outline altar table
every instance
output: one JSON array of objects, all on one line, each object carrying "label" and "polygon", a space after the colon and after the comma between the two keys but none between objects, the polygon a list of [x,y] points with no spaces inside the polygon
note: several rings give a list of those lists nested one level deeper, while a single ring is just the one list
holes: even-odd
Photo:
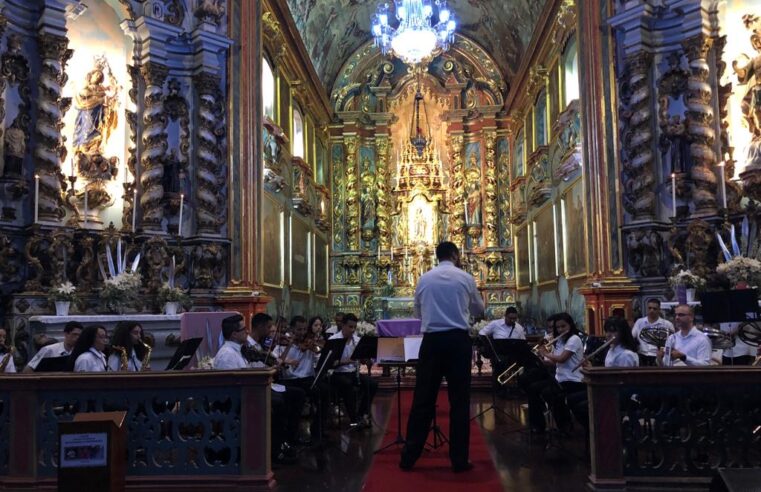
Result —
[{"label": "altar table", "polygon": [[410,335],[419,335],[421,332],[421,320],[417,319],[388,319],[386,320],[378,320],[376,323],[378,335],[382,337],[404,337]]}]

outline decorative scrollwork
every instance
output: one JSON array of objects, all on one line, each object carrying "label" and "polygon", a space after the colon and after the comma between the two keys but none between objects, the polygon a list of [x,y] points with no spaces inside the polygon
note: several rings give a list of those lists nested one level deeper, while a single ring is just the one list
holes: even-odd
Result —
[{"label": "decorative scrollwork", "polygon": [[198,229],[200,233],[215,234],[219,232],[219,228],[224,222],[224,208],[221,201],[221,188],[224,184],[223,169],[219,164],[223,159],[216,132],[223,117],[219,107],[219,102],[222,97],[219,87],[220,81],[218,76],[206,73],[201,73],[195,77],[194,81],[199,93],[198,156],[198,164],[196,172],[197,184],[197,207]]},{"label": "decorative scrollwork", "polygon": [[[449,140],[449,160],[451,164],[451,177],[452,175],[451,188],[452,198],[465,196],[465,171],[463,163],[463,147],[464,139],[462,135],[453,135]],[[458,199],[449,199],[451,206],[449,225],[449,235],[456,244],[463,244],[464,240],[465,226],[465,205],[464,200]]]},{"label": "decorative scrollwork", "polygon": [[17,34],[10,34],[7,41],[8,49],[2,56],[0,79],[0,116],[4,121],[5,115],[5,102],[1,100],[6,84],[17,86],[20,99],[17,109],[17,115],[7,129],[0,128],[0,136],[4,143],[4,164],[2,175],[7,176],[21,176],[24,159],[29,140],[31,120],[30,116],[31,100],[31,88],[29,84],[30,71],[28,59],[23,55],[22,38]]},{"label": "decorative scrollwork", "polygon": [[48,250],[51,265],[51,269],[50,273],[53,285],[61,284],[69,280],[68,275],[68,271],[72,264],[75,252],[73,235],[71,231],[64,229],[59,229],[53,233]]},{"label": "decorative scrollwork", "polygon": [[485,227],[485,238],[487,247],[498,247],[498,223],[497,192],[497,177],[495,145],[496,135],[490,131],[486,136],[485,141],[486,150],[485,154],[486,167],[484,175],[484,189],[485,201],[484,205]]},{"label": "decorative scrollwork", "polygon": [[226,267],[225,257],[223,248],[220,244],[212,243],[205,243],[194,247],[192,254],[192,267],[195,287],[199,288],[210,289],[220,285],[224,278],[224,274]]},{"label": "decorative scrollwork", "polygon": [[140,203],[142,210],[142,222],[146,230],[161,231],[163,215],[162,199],[164,195],[163,182],[164,170],[163,159],[168,145],[165,130],[167,121],[163,106],[164,94],[163,87],[168,71],[167,67],[153,63],[148,63],[142,67],[141,71],[146,83],[144,101],[142,141],[144,146],[141,158],[141,176],[142,194],[140,198]]},{"label": "decorative scrollwork", "polygon": [[383,136],[376,138],[377,164],[376,181],[377,215],[377,226],[380,248],[387,251],[391,246],[391,232],[389,228],[390,212],[390,205],[388,193],[388,164],[389,142],[388,138]]},{"label": "decorative scrollwork", "polygon": [[36,229],[26,242],[24,251],[26,263],[28,268],[27,276],[27,280],[23,289],[28,292],[38,292],[42,291],[42,282],[44,270],[40,257],[44,254],[41,248],[44,239]]},{"label": "decorative scrollwork", "polygon": [[95,286],[97,281],[97,268],[94,243],[95,239],[91,236],[85,235],[79,239],[78,249],[81,254],[79,264],[76,269],[76,285],[79,290],[85,292],[92,290]]},{"label": "decorative scrollwork", "polygon": [[347,249],[353,251],[359,250],[360,208],[360,202],[357,188],[358,182],[357,178],[358,152],[358,138],[354,136],[347,136],[345,140],[347,152],[345,176],[344,181],[346,189],[346,225]]}]

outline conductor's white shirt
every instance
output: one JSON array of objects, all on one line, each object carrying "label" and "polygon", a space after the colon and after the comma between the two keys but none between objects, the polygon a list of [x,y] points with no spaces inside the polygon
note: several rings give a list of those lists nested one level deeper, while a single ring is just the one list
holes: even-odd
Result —
[{"label": "conductor's white shirt", "polygon": [[514,326],[508,326],[503,318],[491,322],[484,327],[479,331],[479,335],[490,336],[494,339],[525,339],[525,330],[517,321]]},{"label": "conductor's white shirt", "polygon": [[105,354],[92,347],[88,351],[83,353],[78,356],[75,362],[74,372],[103,372],[107,371],[107,363]]},{"label": "conductor's white shirt", "polygon": [[414,296],[414,309],[415,317],[421,319],[421,333],[428,333],[442,332],[454,329],[468,330],[470,316],[479,316],[483,314],[484,305],[472,275],[457,267],[450,261],[441,261],[440,264],[421,276],[417,285]]}]

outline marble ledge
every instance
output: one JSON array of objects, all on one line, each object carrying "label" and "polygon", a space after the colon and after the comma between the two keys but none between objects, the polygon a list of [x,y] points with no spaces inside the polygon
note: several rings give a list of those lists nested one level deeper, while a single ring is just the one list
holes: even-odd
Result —
[{"label": "marble ledge", "polygon": [[180,321],[181,314],[176,315],[150,314],[126,314],[122,315],[81,315],[59,316],[51,315],[33,316],[29,318],[29,322],[37,322],[43,324],[61,324],[73,321],[84,323],[112,323],[124,320],[143,322],[171,322]]}]

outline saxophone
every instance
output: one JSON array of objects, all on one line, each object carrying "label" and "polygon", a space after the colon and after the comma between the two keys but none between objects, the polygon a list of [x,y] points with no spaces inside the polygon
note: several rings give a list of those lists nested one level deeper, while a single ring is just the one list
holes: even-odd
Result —
[{"label": "saxophone", "polygon": [[120,364],[119,371],[129,371],[129,362],[127,354],[125,348],[120,346],[112,345],[112,349],[120,353]]},{"label": "saxophone", "polygon": [[7,352],[4,356],[0,362],[0,373],[4,373],[6,368],[10,362],[12,358],[13,354],[15,350],[15,347],[11,346],[7,348]]},{"label": "saxophone", "polygon": [[141,339],[140,342],[146,349],[146,353],[144,357],[141,362],[141,371],[150,371],[150,359],[152,351],[152,347]]}]

